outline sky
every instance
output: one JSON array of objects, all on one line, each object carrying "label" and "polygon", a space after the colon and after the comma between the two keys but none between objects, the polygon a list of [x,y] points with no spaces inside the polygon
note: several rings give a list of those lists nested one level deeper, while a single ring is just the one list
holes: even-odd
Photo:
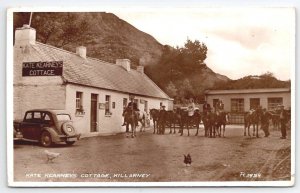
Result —
[{"label": "sky", "polygon": [[151,35],[158,41],[163,44],[167,44],[171,46],[183,46],[187,39],[194,40],[198,40],[206,44],[208,48],[207,58],[205,62],[210,68],[216,72],[227,76],[232,79],[237,79],[249,75],[260,75],[267,72],[273,73],[275,77],[281,80],[286,80],[290,79],[292,66],[295,65],[295,17],[294,9],[290,8],[201,8],[142,9],[120,9],[114,12],[117,16],[126,21],[140,30]]}]

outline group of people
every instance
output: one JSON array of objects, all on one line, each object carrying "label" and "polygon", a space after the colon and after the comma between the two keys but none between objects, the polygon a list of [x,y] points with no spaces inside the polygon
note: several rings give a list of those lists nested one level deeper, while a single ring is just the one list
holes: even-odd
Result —
[{"label": "group of people", "polygon": [[214,110],[214,111],[217,115],[222,112],[224,111],[224,102],[223,104],[222,100],[218,100],[214,106],[214,107],[213,109],[208,102],[207,104],[207,101],[204,101],[203,107],[203,111],[204,115],[207,115],[208,112],[212,112],[214,108]]},{"label": "group of people", "polygon": [[[283,136],[279,137],[282,139],[286,139],[287,134],[286,131],[287,128],[286,127],[288,119],[288,115],[286,111],[284,110],[284,106],[282,105],[277,106],[280,108],[279,111],[279,118],[280,122],[281,134]],[[272,113],[267,111],[266,108],[264,108],[261,115],[261,127],[264,132],[266,138],[267,137],[270,135],[269,128],[269,120],[271,119],[272,115]]]},{"label": "group of people", "polygon": [[[135,121],[135,125],[138,126],[138,122],[139,110],[136,103],[134,101],[134,97],[130,97],[130,101],[127,106],[124,110],[123,114],[124,118],[124,122],[122,126],[127,126],[126,131],[128,130],[128,126],[125,114],[129,112],[134,113],[134,116],[136,116]],[[261,123],[261,128],[264,132],[266,138],[270,135],[269,126],[269,120],[271,119],[272,115],[265,107],[262,111],[260,119]],[[286,125],[288,120],[288,116],[286,110],[285,112],[284,107],[283,105],[279,105],[280,109],[279,114],[281,133],[282,134],[281,139],[286,139],[287,134],[286,133]],[[159,113],[159,118],[158,122],[160,129],[163,135],[165,129],[167,112],[165,108],[165,105],[161,105]],[[190,98],[189,101],[187,108],[189,118],[192,119],[193,116],[195,111],[195,104],[193,98]],[[214,112],[217,114],[224,111],[224,105],[222,101],[218,100],[214,106]],[[206,102],[208,101],[204,101],[203,108],[203,114],[206,115],[210,112],[212,112],[212,108],[209,103]],[[146,123],[145,122],[145,117],[143,117],[144,123],[142,120],[142,124]],[[250,112],[251,114],[251,109]]]},{"label": "group of people", "polygon": [[127,114],[131,114],[130,113],[134,116],[134,122],[135,126],[139,126],[138,122],[140,121],[142,123],[142,127],[145,127],[146,118],[143,112],[141,118],[139,118],[140,114],[140,109],[139,111],[137,103],[134,102],[134,96],[130,96],[130,101],[126,107],[124,108],[123,113],[124,120],[122,126],[126,126],[126,132],[130,131],[129,130],[129,126],[128,124],[129,122]]}]

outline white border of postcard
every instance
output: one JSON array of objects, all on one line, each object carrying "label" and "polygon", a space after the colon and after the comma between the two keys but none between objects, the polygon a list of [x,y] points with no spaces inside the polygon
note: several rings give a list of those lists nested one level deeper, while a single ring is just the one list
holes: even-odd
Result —
[{"label": "white border of postcard", "polygon": [[[291,110],[292,112],[291,119],[291,181],[238,181],[216,182],[141,182],[14,182],[14,172],[13,165],[14,161],[13,146],[13,72],[13,48],[13,13],[16,12],[61,12],[93,12],[100,11],[113,12],[121,9],[145,11],[161,9],[161,11],[168,9],[172,9],[172,11],[187,9],[197,9],[201,10],[201,6],[197,8],[193,7],[177,8],[140,7],[142,6],[136,7],[132,6],[124,7],[125,6],[120,7],[116,6],[110,7],[101,6],[100,8],[90,7],[80,8],[72,7],[74,8],[58,7],[29,7],[9,8],[7,11],[7,55],[6,74],[7,78],[6,82],[7,88],[7,107],[6,111],[7,115],[7,167],[8,185],[14,187],[188,187],[211,186],[272,186],[276,187],[285,186],[293,186],[295,181],[295,107],[295,43],[296,39],[295,22],[295,9],[291,7],[287,7],[293,11],[294,29],[293,44],[294,50],[292,59],[294,64],[291,68]],[[236,6],[234,9],[239,9]]]}]

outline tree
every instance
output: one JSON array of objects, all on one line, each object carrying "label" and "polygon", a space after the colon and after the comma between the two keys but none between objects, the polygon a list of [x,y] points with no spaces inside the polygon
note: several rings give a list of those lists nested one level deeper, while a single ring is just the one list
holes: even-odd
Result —
[{"label": "tree", "polygon": [[90,19],[88,14],[76,13],[33,13],[32,23],[32,27],[36,29],[39,33],[37,35],[37,40],[43,43],[47,44],[51,44],[57,47],[63,47],[71,43],[78,42],[84,42],[90,40],[91,38],[88,30],[90,26],[89,21]]},{"label": "tree", "polygon": [[195,40],[194,42],[188,39],[183,48],[180,49],[181,52],[184,56],[185,60],[187,64],[192,66],[196,65],[203,64],[207,56],[207,48],[205,44],[200,42],[201,41]]},{"label": "tree", "polygon": [[187,98],[194,97],[194,93],[193,86],[191,84],[190,80],[186,78],[182,83],[180,87],[180,90],[183,91],[179,94],[181,98]]},{"label": "tree", "polygon": [[177,95],[177,93],[178,89],[176,87],[173,82],[170,81],[168,85],[166,87],[166,91],[169,96],[173,98]]}]

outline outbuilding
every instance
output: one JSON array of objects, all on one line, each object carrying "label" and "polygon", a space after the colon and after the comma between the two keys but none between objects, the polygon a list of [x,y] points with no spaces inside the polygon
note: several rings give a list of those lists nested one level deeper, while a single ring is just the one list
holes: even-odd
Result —
[{"label": "outbuilding", "polygon": [[250,110],[250,109],[254,109],[260,106],[270,111],[275,109],[279,105],[284,105],[285,109],[291,109],[291,92],[290,88],[265,88],[261,89],[249,89],[227,90],[208,90],[205,92],[206,100],[213,108],[220,99],[224,105],[224,111],[230,112],[230,123],[243,123],[244,113]]},{"label": "outbuilding", "polygon": [[101,134],[111,134],[125,131],[122,126],[123,120],[122,113],[124,108],[129,101],[129,96],[134,95],[139,109],[148,112],[152,108],[159,108],[164,104],[168,110],[173,108],[173,100],[165,93],[145,74],[143,66],[138,66],[137,69],[132,69],[130,65],[130,60],[126,59],[117,59],[115,64],[109,63],[98,59],[92,58],[86,56],[87,49],[82,46],[76,47],[76,53],[71,52],[45,44],[36,41],[36,30],[26,25],[21,28],[16,29],[15,33],[14,56],[14,119],[19,119],[23,118],[25,112],[30,109],[60,109],[67,110],[71,115],[74,122],[74,125],[83,136],[91,136]]}]

